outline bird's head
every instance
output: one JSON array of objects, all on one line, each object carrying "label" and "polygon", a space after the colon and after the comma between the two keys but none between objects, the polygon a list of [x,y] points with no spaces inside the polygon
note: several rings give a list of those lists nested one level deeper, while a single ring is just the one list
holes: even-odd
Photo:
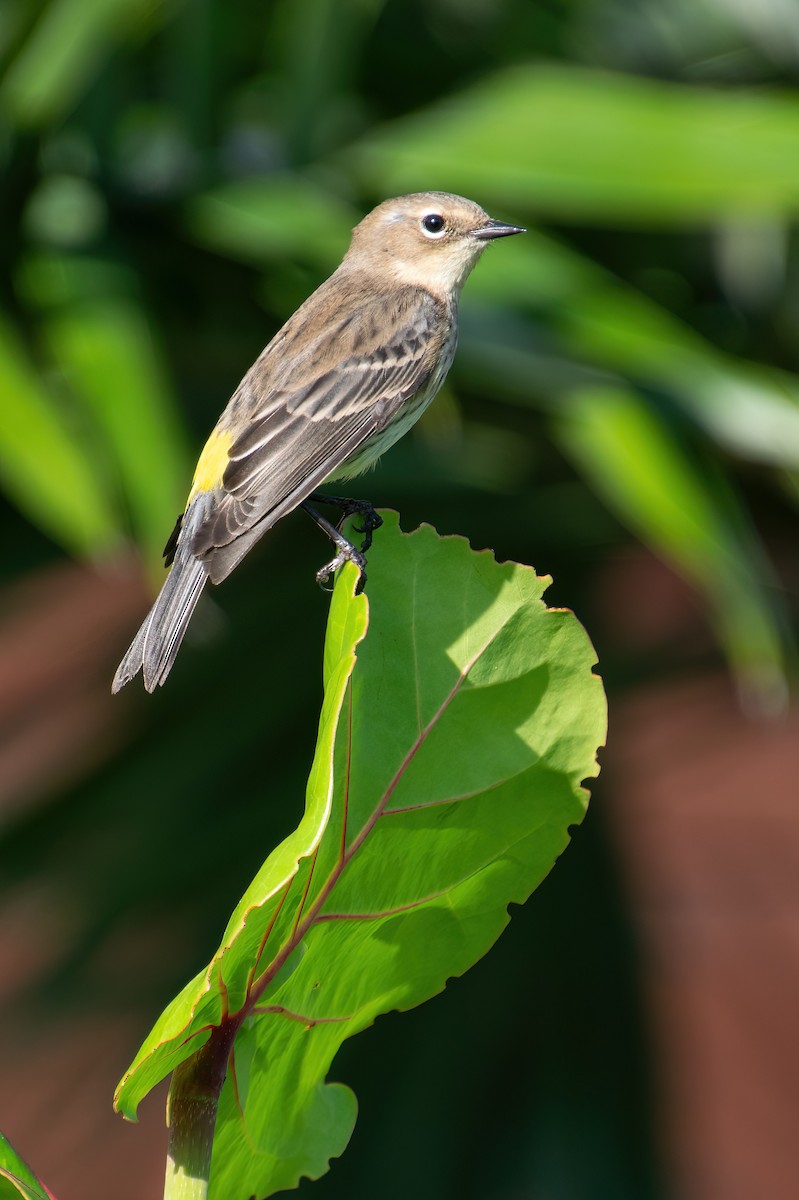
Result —
[{"label": "bird's head", "polygon": [[407,195],[385,201],[370,212],[354,229],[352,242],[345,261],[348,265],[377,270],[387,280],[423,287],[437,294],[448,294],[459,289],[489,242],[497,238],[525,232],[522,228],[491,219],[479,205],[463,197],[443,192],[426,192]]}]

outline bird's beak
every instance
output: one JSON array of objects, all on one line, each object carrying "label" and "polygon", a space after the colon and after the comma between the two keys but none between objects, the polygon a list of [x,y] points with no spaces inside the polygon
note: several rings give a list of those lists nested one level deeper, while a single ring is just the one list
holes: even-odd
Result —
[{"label": "bird's beak", "polygon": [[503,223],[492,219],[485,225],[473,231],[472,236],[479,240],[492,240],[498,238],[528,232],[524,228]]}]

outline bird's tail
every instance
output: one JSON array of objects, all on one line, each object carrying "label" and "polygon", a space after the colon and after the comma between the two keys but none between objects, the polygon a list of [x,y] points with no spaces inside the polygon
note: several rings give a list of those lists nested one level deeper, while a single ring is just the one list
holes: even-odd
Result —
[{"label": "bird's tail", "polygon": [[112,683],[112,693],[116,693],[142,669],[145,689],[150,692],[164,683],[171,669],[192,615],[208,577],[204,564],[193,555],[187,545],[178,545],[171,570],[156,600],[117,670]]}]

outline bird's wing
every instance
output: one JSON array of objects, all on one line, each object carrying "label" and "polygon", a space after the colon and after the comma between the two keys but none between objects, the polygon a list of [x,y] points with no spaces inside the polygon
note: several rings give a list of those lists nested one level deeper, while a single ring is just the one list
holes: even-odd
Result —
[{"label": "bird's wing", "polygon": [[[435,297],[415,289],[402,290],[390,301],[385,295],[364,301],[300,345],[290,322],[243,381],[238,397],[238,409],[250,415],[228,450],[228,462],[212,507],[191,532],[193,555],[203,559],[211,579],[216,583],[229,573],[255,540],[301,502],[355,453],[371,436],[387,426],[404,402],[425,385],[435,368],[448,325]],[[301,323],[307,330],[312,313]]]}]

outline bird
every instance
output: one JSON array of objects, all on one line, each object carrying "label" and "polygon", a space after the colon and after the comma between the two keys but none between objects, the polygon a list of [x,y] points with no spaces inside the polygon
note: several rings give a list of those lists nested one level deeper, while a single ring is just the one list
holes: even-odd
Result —
[{"label": "bird", "polygon": [[[222,582],[266,532],[291,511],[303,506],[336,544],[336,556],[316,574],[322,585],[347,559],[356,563],[365,582],[365,554],[381,521],[370,504],[319,494],[319,486],[348,479],[370,468],[418,419],[442,386],[456,351],[460,289],[486,247],[496,239],[527,232],[521,227],[492,219],[476,202],[447,192],[431,191],[400,196],[380,203],[355,226],[347,253],[334,273],[311,294],[270,341],[235,390],[201,452],[186,505],[163,551],[171,571],[113,678],[112,693],[116,693],[141,670],[148,693],[166,681],[205,584]],[[359,551],[340,531],[344,517],[360,512],[365,539]],[[321,515],[311,502],[334,502],[343,511],[338,526]]]}]

